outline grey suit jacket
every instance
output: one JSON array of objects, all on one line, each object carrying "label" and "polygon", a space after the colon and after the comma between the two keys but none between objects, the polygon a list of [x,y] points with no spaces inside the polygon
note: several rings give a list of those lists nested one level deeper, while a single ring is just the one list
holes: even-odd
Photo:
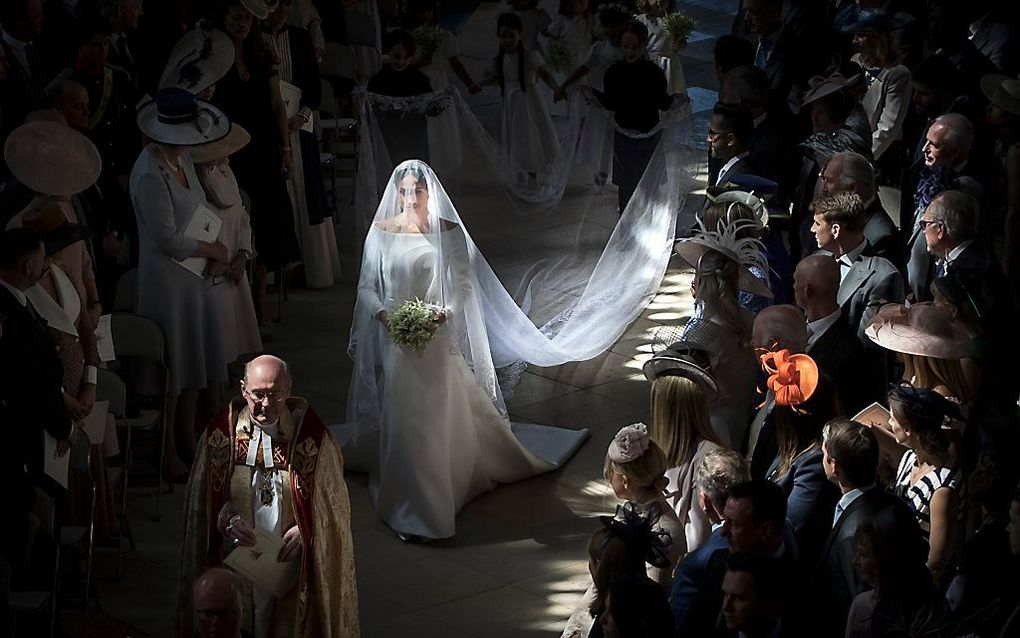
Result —
[{"label": "grey suit jacket", "polygon": [[840,305],[844,315],[851,327],[856,329],[858,337],[866,347],[877,347],[866,336],[864,331],[882,304],[888,302],[901,303],[904,299],[904,283],[902,275],[893,263],[884,258],[863,256],[853,266],[841,284],[837,294],[837,301]]}]

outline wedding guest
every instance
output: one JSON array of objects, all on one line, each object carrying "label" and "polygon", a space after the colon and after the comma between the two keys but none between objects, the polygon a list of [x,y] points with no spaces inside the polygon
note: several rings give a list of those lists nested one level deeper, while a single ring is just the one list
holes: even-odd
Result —
[{"label": "wedding guest", "polygon": [[[620,43],[624,58],[612,65],[605,71],[603,91],[596,90],[595,95],[607,110],[613,112],[617,127],[613,143],[613,183],[618,186],[618,211],[622,216],[659,142],[660,133],[650,134],[660,123],[659,112],[667,110],[673,100],[667,92],[666,78],[661,68],[646,58],[646,50],[649,34],[647,26],[635,20],[625,25]],[[622,129],[650,135],[637,137],[623,133]]]},{"label": "wedding guest", "polygon": [[711,405],[710,417],[713,430],[725,446],[736,449],[744,439],[752,409],[751,400],[755,383],[756,366],[749,342],[753,323],[752,314],[739,306],[737,294],[739,289],[766,296],[772,293],[741,262],[745,257],[761,266],[760,243],[753,260],[749,255],[739,256],[732,248],[724,246],[721,232],[707,230],[677,244],[677,253],[696,268],[692,288],[695,301],[695,312],[684,327],[682,338],[700,345],[709,352],[713,374],[720,391]]},{"label": "wedding guest", "polygon": [[711,531],[710,522],[699,504],[694,483],[695,472],[706,456],[722,447],[712,428],[709,415],[709,400],[719,391],[712,376],[708,352],[693,344],[678,342],[649,359],[643,367],[646,378],[651,382],[651,438],[665,452],[668,468],[665,475],[669,481],[666,498],[676,513],[685,530],[687,552],[694,551],[706,541]]},{"label": "wedding guest", "polygon": [[723,34],[717,38],[713,47],[713,62],[717,80],[721,86],[724,78],[731,69],[741,66],[754,64],[755,48],[747,39],[729,34]]},{"label": "wedding guest", "polygon": [[242,622],[244,614],[244,588],[240,576],[230,570],[216,567],[204,571],[194,583],[193,592],[195,619],[194,623],[195,633],[201,638],[242,638]]},{"label": "wedding guest", "polygon": [[313,289],[329,288],[340,274],[340,264],[333,218],[327,202],[318,141],[314,132],[314,121],[321,99],[320,76],[311,37],[305,29],[289,26],[287,22],[294,0],[277,0],[275,7],[261,24],[259,35],[276,62],[280,84],[286,104],[288,136],[285,144],[291,148],[292,161],[287,185],[294,214],[295,230],[300,244],[306,287]]},{"label": "wedding guest", "polygon": [[216,304],[216,315],[223,324],[223,347],[225,364],[235,362],[241,355],[261,352],[263,348],[247,275],[247,266],[254,257],[253,239],[248,215],[228,158],[250,142],[250,135],[239,125],[233,123],[229,134],[221,140],[189,149],[199,181],[212,210],[223,221],[217,239],[227,247],[228,266],[220,282],[214,282],[211,293]]},{"label": "wedding guest", "polygon": [[137,36],[141,18],[144,14],[143,0],[100,0],[100,16],[109,23],[111,31],[110,36],[109,63],[124,70],[130,79],[131,93],[135,104],[142,95],[142,80],[140,76],[142,65],[136,57],[140,52],[133,49],[132,43]]},{"label": "wedding guest", "polygon": [[718,173],[709,175],[709,185],[715,186],[726,184],[732,176],[742,174],[756,174],[758,170],[750,158],[750,145],[754,130],[753,115],[744,107],[725,104],[720,102],[713,107],[707,138],[710,149],[710,156],[718,166]]},{"label": "wedding guest", "polygon": [[731,487],[750,480],[746,461],[739,453],[730,450],[718,449],[706,455],[695,469],[695,485],[698,495],[698,503],[711,524],[711,534],[705,543],[685,556],[677,566],[670,595],[670,604],[678,631],[685,622],[693,605],[709,593],[705,584],[708,575],[708,568],[712,561],[712,556],[719,551],[725,551],[728,546],[727,539],[720,534],[723,523],[722,515]]},{"label": "wedding guest", "polygon": [[746,24],[750,32],[759,36],[755,54],[754,65],[766,72],[769,82],[769,92],[776,106],[794,110],[799,106],[803,84],[812,73],[818,57],[808,53],[805,43],[807,38],[784,21],[784,3],[780,0],[743,0],[743,10]]},{"label": "wedding guest", "polygon": [[737,553],[729,557],[722,586],[723,594],[722,616],[727,629],[747,638],[771,638],[786,635],[781,624],[781,597],[783,579],[790,577],[783,573],[777,560],[771,556],[751,553]]},{"label": "wedding guest", "polygon": [[41,103],[43,108],[51,108],[61,115],[69,127],[84,134],[89,128],[90,111],[88,90],[82,84],[70,79],[51,82],[44,93]]},{"label": "wedding guest", "polygon": [[854,599],[848,612],[846,637],[851,638],[869,638],[873,636],[885,636],[895,632],[897,627],[908,626],[919,632],[938,632],[944,623],[945,603],[934,586],[921,560],[909,548],[912,540],[889,533],[872,520],[863,520],[856,530],[855,537],[857,554],[856,565],[862,579],[871,589],[860,593]]},{"label": "wedding guest", "polygon": [[907,447],[898,467],[896,479],[896,491],[907,501],[915,515],[929,547],[927,565],[935,583],[939,585],[953,566],[951,562],[956,550],[961,479],[957,458],[952,454],[949,437],[943,429],[944,420],[957,412],[953,404],[933,391],[916,389],[907,385],[896,386],[889,394],[890,425],[897,442]]},{"label": "wedding guest", "polygon": [[854,48],[858,51],[852,58],[868,73],[868,87],[863,103],[873,131],[872,142],[872,154],[879,168],[880,178],[896,184],[901,168],[898,158],[899,143],[911,96],[910,71],[900,63],[900,54],[893,42],[891,33],[897,26],[896,20],[887,14],[878,11],[859,14],[857,22],[846,29],[853,34]]},{"label": "wedding guest", "polygon": [[808,585],[810,618],[814,620],[818,633],[824,635],[844,635],[849,611],[855,597],[869,588],[855,567],[857,560],[856,530],[866,521],[877,521],[883,533],[905,539],[903,547],[915,560],[922,561],[926,553],[916,519],[904,502],[876,485],[879,454],[878,440],[871,428],[847,419],[836,419],[823,428],[823,464],[827,477],[839,487],[842,496],[836,505],[831,530],[823,548],[819,562],[813,567]]},{"label": "wedding guest", "polygon": [[812,228],[820,254],[828,254],[839,263],[840,271],[840,285],[837,297],[848,322],[857,332],[859,340],[867,347],[871,342],[864,336],[864,330],[882,303],[901,300],[904,296],[902,275],[890,261],[881,257],[864,255],[869,245],[864,233],[866,215],[861,197],[855,193],[839,192],[818,199],[812,205],[814,212]]},{"label": "wedding guest", "polygon": [[512,0],[513,13],[519,17],[524,27],[522,34],[522,43],[526,48],[537,51],[542,51],[538,37],[550,26],[552,19],[544,8],[540,8],[537,0]]},{"label": "wedding guest", "polygon": [[666,500],[664,492],[669,483],[665,473],[668,468],[665,455],[660,447],[650,439],[646,425],[639,423],[621,429],[609,446],[604,467],[604,476],[618,498],[633,504],[634,511],[643,516],[655,519],[654,529],[667,533],[671,540],[668,551],[668,560],[659,565],[648,565],[648,575],[665,589],[669,589],[675,564],[687,552],[685,530],[673,509]]},{"label": "wedding guest", "polygon": [[[803,314],[793,305],[779,305],[766,308],[755,317],[751,344],[757,354],[786,349],[791,354],[805,354],[807,336]],[[745,448],[752,478],[766,478],[769,470],[778,453],[775,427],[776,393],[764,383],[768,379],[759,373],[759,382],[763,383],[764,396],[749,427]],[[757,363],[760,370],[760,357]]]},{"label": "wedding guest", "polygon": [[928,24],[927,43],[930,50],[949,59],[957,69],[961,83],[960,90],[963,95],[980,97],[980,79],[985,75],[996,73],[997,69],[993,63],[979,51],[970,38],[968,14],[968,6],[961,3],[938,1],[929,5],[927,18]]},{"label": "wedding guest", "polygon": [[35,42],[43,32],[45,21],[43,0],[12,0],[0,6],[0,22],[3,26],[2,47],[9,69],[4,90],[0,98],[0,113],[3,117],[0,128],[0,142],[4,141],[12,130],[23,122],[26,115],[34,108],[41,97],[49,79],[42,62]]},{"label": "wedding guest", "polygon": [[858,194],[864,203],[866,219],[864,229],[864,235],[869,245],[864,249],[866,255],[883,257],[887,259],[899,261],[901,251],[899,233],[894,222],[884,207],[878,195],[875,172],[870,161],[862,154],[851,152],[841,152],[833,155],[825,165],[820,176],[822,196],[842,192],[849,192]]},{"label": "wedding guest", "polygon": [[990,102],[986,117],[986,123],[992,130],[996,139],[996,158],[1005,169],[1006,197],[1006,213],[1003,231],[1004,244],[1001,259],[1004,271],[1008,274],[1012,285],[1016,290],[1018,278],[1016,261],[1020,254],[1016,247],[1018,232],[1017,227],[1020,222],[1020,80],[1004,76],[991,76],[981,81],[984,95]]},{"label": "wedding guest", "polygon": [[[792,525],[799,550],[799,555],[804,564],[814,564],[820,554],[827,532],[831,525],[830,513],[839,498],[838,490],[826,479],[821,444],[823,426],[832,419],[843,416],[835,386],[805,354],[788,360],[794,367],[792,371],[780,372],[780,376],[791,373],[799,377],[775,388],[770,378],[769,389],[778,389],[774,413],[776,442],[778,453],[767,474],[768,478],[782,488],[787,498],[787,519]],[[788,395],[784,391],[795,387],[796,391]]]},{"label": "wedding guest", "polygon": [[[240,188],[248,194],[251,204],[250,214],[257,256],[253,281],[255,304],[260,323],[269,333],[271,320],[266,289],[267,271],[280,271],[289,264],[301,259],[287,181],[292,179],[294,155],[300,152],[291,146],[289,121],[280,88],[279,67],[253,27],[254,19],[266,19],[269,10],[260,2],[244,3],[239,0],[221,0],[215,6],[210,19],[211,25],[227,34],[233,42],[235,50],[234,64],[223,78],[218,80],[211,100],[230,120],[243,126],[252,135],[252,142],[234,157],[233,166]],[[249,7],[257,8],[257,16]]]},{"label": "wedding guest", "polygon": [[[58,207],[51,205],[32,210],[23,220],[23,227],[40,234],[44,241],[49,268],[37,283],[26,291],[27,298],[44,322],[63,369],[61,388],[64,408],[77,427],[92,415],[96,401],[97,369],[101,364],[97,347],[96,324],[84,300],[80,297],[70,276],[77,257],[74,247],[88,239],[92,233],[86,227],[68,222]],[[103,441],[92,441],[88,472],[69,471],[67,498],[63,500],[66,524],[86,525],[93,521],[95,539],[108,540],[119,528],[113,505],[113,494],[108,477]]]},{"label": "wedding guest", "polygon": [[210,282],[174,262],[193,257],[207,259],[207,276],[223,276],[229,269],[228,249],[222,242],[199,240],[184,233],[199,208],[208,204],[187,148],[218,140],[227,135],[231,124],[224,112],[181,89],[165,89],[139,110],[136,123],[149,144],[136,161],[131,177],[131,194],[138,225],[141,245],[138,272],[137,313],[157,322],[165,334],[169,372],[166,423],[166,459],[165,476],[172,481],[184,482],[189,474],[186,461],[194,455],[200,392],[207,406],[217,404],[218,384],[227,380],[222,328],[210,288]]},{"label": "wedding guest", "polygon": [[848,413],[854,414],[880,396],[882,388],[879,381],[874,381],[860,374],[865,357],[863,346],[856,338],[856,330],[846,321],[837,299],[840,281],[839,265],[825,255],[810,255],[798,263],[794,276],[794,289],[797,305],[803,312],[806,320],[807,342],[805,351],[832,380]]},{"label": "wedding guest", "polygon": [[72,426],[62,396],[63,367],[46,327],[26,296],[26,292],[44,276],[46,256],[44,243],[38,233],[22,228],[0,231],[0,313],[4,317],[0,329],[0,357],[6,363],[0,367],[0,404],[4,420],[2,455],[8,469],[8,519],[0,528],[0,549],[12,569],[12,575],[16,583],[28,575],[25,568],[25,555],[32,537],[29,514],[35,501],[35,486],[43,483],[43,458],[42,435],[44,431],[57,440],[57,449],[61,456],[67,453]]},{"label": "wedding guest", "polygon": [[755,193],[748,193],[736,190],[727,190],[720,194],[708,193],[709,204],[701,214],[701,223],[704,228],[713,230],[733,224],[740,226],[735,235],[737,240],[750,239],[761,241],[765,251],[765,257],[768,267],[764,269],[750,264],[749,269],[754,276],[773,289],[773,299],[741,290],[738,296],[741,306],[756,316],[764,309],[777,300],[775,296],[777,291],[783,289],[784,283],[778,273],[788,260],[788,255],[784,255],[781,239],[770,231],[768,227],[761,222],[768,217],[765,203],[757,197],[758,189],[753,189]]},{"label": "wedding guest", "polygon": [[648,576],[632,575],[617,580],[611,587],[603,620],[603,635],[607,638],[648,638],[668,635],[672,628],[672,624],[665,593]]}]

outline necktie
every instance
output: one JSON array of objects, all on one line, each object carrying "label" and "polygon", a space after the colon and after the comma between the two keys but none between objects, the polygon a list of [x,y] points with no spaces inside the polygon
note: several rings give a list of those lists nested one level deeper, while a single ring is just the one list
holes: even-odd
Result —
[{"label": "necktie", "polygon": [[945,277],[947,275],[948,265],[948,260],[943,259],[940,263],[936,272],[936,277],[939,278]]},{"label": "necktie", "polygon": [[837,503],[834,514],[833,521],[833,527],[835,527],[839,520],[844,510],[844,506],[840,503]]},{"label": "necktie", "polygon": [[755,60],[755,66],[759,68],[764,69],[767,63],[770,52],[774,44],[769,39],[762,38],[759,42],[759,44]]}]

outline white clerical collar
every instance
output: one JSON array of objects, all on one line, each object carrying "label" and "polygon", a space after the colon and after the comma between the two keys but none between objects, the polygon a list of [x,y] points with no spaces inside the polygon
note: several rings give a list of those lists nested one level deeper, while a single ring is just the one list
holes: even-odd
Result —
[{"label": "white clerical collar", "polygon": [[726,174],[730,169],[740,161],[750,155],[750,151],[746,151],[748,152],[741,153],[735,156],[726,162],[722,168],[719,173],[720,178]]},{"label": "white clerical collar", "polygon": [[20,41],[10,34],[10,32],[5,30],[2,35],[3,38],[6,43],[13,48],[19,51],[23,51],[27,47],[29,43],[27,42]]},{"label": "white clerical collar", "polygon": [[274,436],[278,436],[279,428],[279,419],[270,424],[263,425],[258,423],[252,417],[251,422],[253,426],[245,464],[253,468],[256,464],[258,449],[261,448],[263,453],[263,466],[267,469],[274,467],[274,462],[272,448],[272,440]]},{"label": "white clerical collar", "polygon": [[16,288],[5,280],[0,277],[0,285],[3,285],[15,298],[22,307],[27,307],[27,296],[25,292]]},{"label": "white clerical collar", "polygon": [[838,319],[841,315],[842,309],[837,307],[835,311],[826,316],[807,323],[808,339],[808,348],[814,345],[818,338],[826,332]]}]

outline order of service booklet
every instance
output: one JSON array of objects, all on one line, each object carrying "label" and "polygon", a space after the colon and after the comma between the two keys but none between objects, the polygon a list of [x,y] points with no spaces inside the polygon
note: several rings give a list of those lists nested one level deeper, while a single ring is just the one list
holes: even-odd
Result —
[{"label": "order of service booklet", "polygon": [[256,536],[256,544],[250,547],[238,546],[225,558],[224,564],[278,598],[285,596],[295,584],[299,574],[300,559],[283,562],[277,560],[283,545],[283,538],[265,530],[256,528],[255,532]]}]

